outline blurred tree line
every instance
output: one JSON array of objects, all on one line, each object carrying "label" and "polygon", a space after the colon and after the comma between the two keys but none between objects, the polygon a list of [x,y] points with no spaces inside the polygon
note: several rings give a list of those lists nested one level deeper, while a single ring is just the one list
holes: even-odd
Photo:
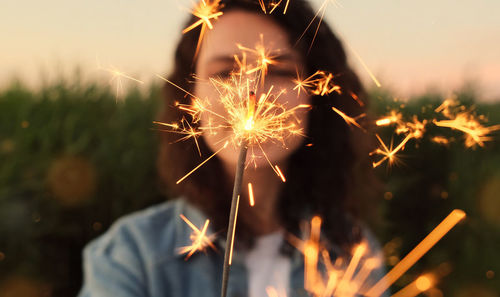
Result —
[{"label": "blurred tree line", "polygon": [[[153,86],[147,91],[131,90],[118,102],[110,89],[94,84],[62,81],[33,92],[17,83],[0,92],[0,296],[75,296],[80,287],[82,279],[81,250],[87,242],[104,232],[120,216],[167,199],[160,188],[156,171],[157,138],[152,123],[161,105],[160,87]],[[461,132],[429,125],[425,138],[410,141],[401,155],[402,164],[388,168],[386,164],[375,169],[387,187],[379,211],[383,221],[375,229],[383,245],[388,269],[413,248],[454,208],[464,209],[468,215],[467,219],[454,229],[396,284],[394,288],[401,288],[422,273],[432,272],[440,276],[437,286],[441,291],[433,291],[428,295],[493,297],[500,295],[500,148],[498,139],[488,143],[484,148],[466,149]],[[371,112],[379,117],[399,107],[408,120],[414,114],[420,119],[435,117],[434,109],[444,100],[441,96],[429,94],[404,102],[397,101],[387,92],[377,90],[371,93]],[[467,106],[475,106],[478,114],[484,114],[492,125],[500,123],[500,103],[477,103],[473,92],[465,91],[458,94],[458,100]],[[386,143],[394,136],[394,143],[401,141],[392,128],[385,128],[378,131]],[[434,134],[454,140],[446,145],[440,145],[430,140]]]}]

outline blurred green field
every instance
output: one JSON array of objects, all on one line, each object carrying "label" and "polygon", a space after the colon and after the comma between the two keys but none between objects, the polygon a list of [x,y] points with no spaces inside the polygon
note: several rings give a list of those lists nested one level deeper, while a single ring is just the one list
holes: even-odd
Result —
[{"label": "blurred green field", "polygon": [[[117,102],[113,90],[94,84],[62,81],[34,91],[16,83],[0,92],[0,296],[74,296],[81,285],[81,250],[86,242],[104,232],[116,218],[130,212],[167,199],[159,185],[155,167],[157,140],[152,122],[161,106],[159,86],[152,86],[146,91],[130,90]],[[436,285],[445,296],[500,296],[500,148],[499,133],[492,134],[498,139],[486,144],[485,148],[466,149],[461,132],[431,126],[422,140],[411,140],[402,154],[403,164],[388,169],[385,164],[375,169],[388,188],[379,209],[381,221],[375,228],[387,254],[389,268],[412,248],[455,207],[467,211],[468,219],[453,230],[395,285],[399,289],[423,272],[433,272],[443,275]],[[434,117],[433,111],[444,98],[430,93],[403,103],[394,101],[390,92],[371,91],[372,113],[383,116],[391,109],[404,103],[403,113],[408,120],[414,115],[421,119]],[[500,124],[500,103],[477,103],[473,91],[458,93],[458,99],[467,106],[475,106],[478,114],[483,114],[490,120],[486,125]],[[395,144],[401,140],[391,129],[380,129],[380,135],[387,142],[394,136]],[[455,141],[445,146],[431,142],[431,136],[444,136]]]}]

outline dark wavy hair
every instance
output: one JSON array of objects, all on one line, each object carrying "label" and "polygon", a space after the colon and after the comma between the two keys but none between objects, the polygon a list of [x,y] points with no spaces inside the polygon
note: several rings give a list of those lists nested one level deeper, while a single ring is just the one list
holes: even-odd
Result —
[{"label": "dark wavy hair", "polygon": [[[312,146],[302,146],[289,157],[287,171],[287,180],[279,196],[277,205],[279,220],[287,231],[297,234],[304,219],[316,214],[324,218],[322,232],[332,243],[346,251],[362,239],[356,217],[359,213],[361,205],[368,205],[374,195],[379,193],[368,156],[370,145],[367,135],[357,128],[352,129],[331,109],[332,105],[353,117],[365,112],[365,108],[352,98],[356,96],[366,103],[365,92],[357,76],[348,65],[346,55],[341,43],[326,23],[321,24],[313,43],[314,34],[318,21],[298,40],[315,14],[310,5],[304,0],[292,0],[286,14],[277,11],[267,16],[288,32],[290,44],[304,57],[306,77],[320,69],[338,75],[335,82],[342,87],[342,94],[333,93],[326,96],[313,96],[311,100],[312,108],[309,112],[309,122],[306,134],[307,140]],[[174,143],[177,137],[172,133],[161,133],[158,167],[161,179],[172,194],[183,196],[200,209],[210,218],[216,230],[226,230],[228,220],[233,176],[227,176],[220,160],[215,158],[202,167],[194,174],[177,186],[175,181],[197,165],[202,160],[197,158],[193,140]],[[168,79],[190,92],[194,86],[189,81],[196,69],[195,52],[198,36],[198,31],[182,35],[175,53],[175,65]],[[165,84],[165,105],[159,120],[166,122],[178,121],[184,116],[174,105],[174,100],[187,104],[191,101],[186,94],[169,84]],[[222,1],[225,12],[237,9],[263,14],[257,1],[238,0]],[[242,212],[239,217],[237,232],[238,242],[252,243],[253,233]],[[203,154],[208,156],[211,152],[201,136],[198,142]],[[197,20],[193,16],[188,25]]]}]

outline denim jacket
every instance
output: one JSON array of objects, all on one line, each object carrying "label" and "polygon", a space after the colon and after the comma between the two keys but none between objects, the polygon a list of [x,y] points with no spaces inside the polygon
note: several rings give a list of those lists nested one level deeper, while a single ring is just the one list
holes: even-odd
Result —
[{"label": "denim jacket", "polygon": [[[197,209],[190,205],[182,198],[162,203],[123,217],[116,221],[107,232],[89,243],[83,250],[84,266],[84,282],[78,297],[219,297],[221,292],[222,272],[224,252],[223,245],[219,242],[217,251],[198,252],[186,261],[184,255],[179,255],[178,248],[191,245],[190,235],[193,230],[178,217],[182,213],[196,226],[202,226],[206,217]],[[233,258],[228,285],[228,297],[246,297],[248,293],[248,278],[242,255],[236,251]],[[309,296],[304,289],[304,268],[303,257],[298,250],[291,255],[291,268],[289,297],[298,297]],[[213,234],[213,230],[209,226],[207,234]]]}]

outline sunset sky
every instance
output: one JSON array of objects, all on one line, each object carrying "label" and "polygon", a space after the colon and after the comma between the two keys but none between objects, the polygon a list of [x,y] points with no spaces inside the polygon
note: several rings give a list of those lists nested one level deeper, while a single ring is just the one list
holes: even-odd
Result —
[{"label": "sunset sky", "polygon": [[[90,80],[97,79],[107,83],[107,75],[98,69],[96,59],[106,66],[112,65],[146,81],[153,81],[155,73],[166,74],[171,67],[173,48],[178,40],[192,2],[188,0],[86,0],[82,1],[66,0],[17,0],[0,2],[0,88],[4,87],[15,78],[19,78],[34,86],[62,75],[69,76],[78,65],[83,71],[84,77]],[[338,0],[339,5],[330,4],[326,13],[326,20],[359,54],[385,87],[395,91],[398,96],[405,97],[432,89],[447,94],[462,87],[467,82],[476,84],[483,100],[500,100],[500,0],[465,1],[461,0],[431,0],[409,1],[383,0]],[[368,88],[375,86],[352,53],[349,60],[362,76]],[[313,0],[313,4],[317,9],[323,0]]]}]

